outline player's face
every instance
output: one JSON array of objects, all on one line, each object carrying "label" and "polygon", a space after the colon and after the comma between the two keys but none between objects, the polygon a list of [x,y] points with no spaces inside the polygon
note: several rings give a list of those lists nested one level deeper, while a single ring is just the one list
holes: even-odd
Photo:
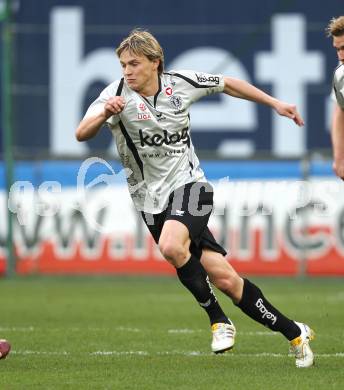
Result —
[{"label": "player's face", "polygon": [[344,63],[344,35],[340,35],[342,36],[334,36],[333,39],[333,45],[337,52],[338,58],[340,62]]},{"label": "player's face", "polygon": [[146,94],[146,93],[150,94],[152,87],[156,85],[157,81],[157,69],[159,64],[159,60],[151,61],[144,55],[138,56],[134,54],[127,50],[124,50],[121,54],[119,59],[123,70],[123,74],[126,81],[129,87],[139,93]]}]

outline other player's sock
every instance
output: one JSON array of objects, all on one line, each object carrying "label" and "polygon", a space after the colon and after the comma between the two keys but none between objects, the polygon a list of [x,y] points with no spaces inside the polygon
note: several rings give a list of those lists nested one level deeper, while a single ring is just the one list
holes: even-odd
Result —
[{"label": "other player's sock", "polygon": [[210,284],[208,275],[199,260],[192,254],[190,258],[182,267],[175,269],[177,270],[177,274],[182,284],[191,292],[198,302],[201,307],[206,311],[209,317],[211,325],[218,322],[227,323],[231,323],[221,308],[218,302]]},{"label": "other player's sock", "polygon": [[289,341],[297,337],[301,334],[300,328],[291,320],[286,317],[275,308],[264,296],[261,290],[247,279],[244,279],[243,295],[241,300],[237,305],[243,312],[256,321],[262,324],[272,330],[282,333]]}]

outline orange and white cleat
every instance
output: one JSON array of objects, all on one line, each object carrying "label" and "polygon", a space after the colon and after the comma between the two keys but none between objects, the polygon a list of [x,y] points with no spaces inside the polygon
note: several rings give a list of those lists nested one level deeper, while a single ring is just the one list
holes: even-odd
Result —
[{"label": "orange and white cleat", "polygon": [[290,352],[295,355],[296,361],[296,367],[300,368],[304,368],[311,367],[314,363],[314,355],[308,343],[315,338],[315,334],[313,330],[307,325],[302,323],[294,322],[299,326],[301,330],[301,335],[290,341]]},{"label": "orange and white cleat", "polygon": [[223,323],[216,323],[211,326],[213,337],[212,341],[211,346],[212,351],[216,354],[223,353],[233,348],[235,341],[236,330],[233,324]]}]

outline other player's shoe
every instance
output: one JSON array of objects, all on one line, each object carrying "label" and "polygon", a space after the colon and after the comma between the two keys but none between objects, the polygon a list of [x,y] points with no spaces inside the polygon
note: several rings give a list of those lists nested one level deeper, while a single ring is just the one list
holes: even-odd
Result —
[{"label": "other player's shoe", "polygon": [[314,363],[314,355],[309,345],[309,342],[314,339],[315,335],[314,331],[307,325],[302,323],[295,322],[301,330],[301,335],[290,341],[290,352],[294,354],[296,359],[296,367],[301,368],[311,367]]},{"label": "other player's shoe", "polygon": [[213,337],[212,339],[211,348],[213,352],[217,354],[225,352],[233,348],[235,341],[236,330],[233,324],[223,323],[214,323],[211,327]]}]

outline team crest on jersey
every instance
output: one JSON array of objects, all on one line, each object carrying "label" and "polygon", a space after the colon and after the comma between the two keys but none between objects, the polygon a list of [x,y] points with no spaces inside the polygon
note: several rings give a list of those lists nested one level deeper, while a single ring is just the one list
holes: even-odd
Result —
[{"label": "team crest on jersey", "polygon": [[142,102],[138,105],[138,109],[141,111],[146,111],[147,110],[147,106]]},{"label": "team crest on jersey", "polygon": [[182,106],[182,100],[180,96],[176,95],[171,95],[169,98],[170,103],[173,108],[177,110],[180,110]]},{"label": "team crest on jersey", "polygon": [[173,93],[173,91],[171,87],[167,87],[165,90],[165,93],[167,96],[171,96]]},{"label": "team crest on jersey", "polygon": [[145,120],[149,120],[152,119],[151,114],[147,108],[146,104],[142,102],[138,104],[137,108],[138,112],[137,115],[137,119],[141,121]]}]

